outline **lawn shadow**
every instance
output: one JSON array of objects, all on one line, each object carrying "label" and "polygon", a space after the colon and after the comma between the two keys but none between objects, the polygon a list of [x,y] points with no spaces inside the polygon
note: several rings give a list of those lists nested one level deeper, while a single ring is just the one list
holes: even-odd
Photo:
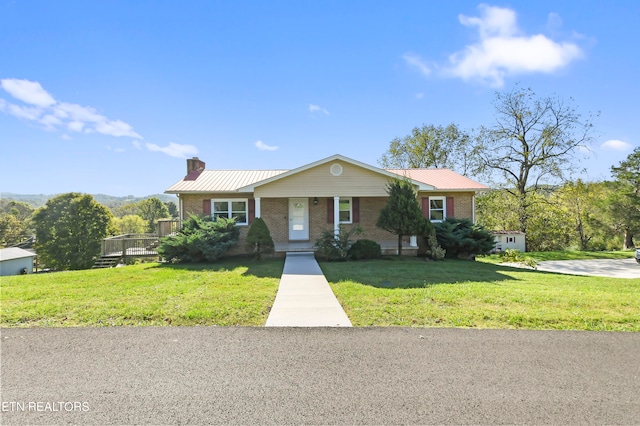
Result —
[{"label": "lawn shadow", "polygon": [[527,270],[522,270],[494,264],[453,259],[436,262],[427,262],[419,258],[407,258],[393,261],[384,260],[366,261],[339,263],[323,262],[321,266],[329,282],[351,281],[376,288],[387,289],[397,289],[422,288],[437,285],[448,285],[475,282],[497,283],[508,280],[518,280],[507,272],[536,272]]},{"label": "lawn shadow", "polygon": [[153,267],[162,268],[166,268],[178,270],[207,271],[218,272],[231,271],[240,268],[247,268],[241,275],[250,276],[254,276],[260,278],[280,278],[282,274],[284,263],[284,259],[276,258],[269,258],[258,261],[248,256],[230,256],[215,262],[204,263],[161,263]]}]

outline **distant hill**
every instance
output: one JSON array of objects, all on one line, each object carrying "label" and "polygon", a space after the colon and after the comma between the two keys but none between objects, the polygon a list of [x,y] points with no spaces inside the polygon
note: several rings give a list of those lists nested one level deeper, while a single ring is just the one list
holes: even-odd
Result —
[{"label": "distant hill", "polygon": [[[110,208],[116,208],[123,205],[138,202],[145,199],[152,198],[157,198],[164,202],[173,202],[177,204],[177,197],[172,195],[164,194],[155,194],[142,197],[127,196],[119,197],[102,194],[91,194],[98,202]],[[44,206],[48,200],[60,194],[17,194],[6,192],[0,192],[0,199],[7,200],[13,200],[23,202],[28,204],[35,208]]]}]

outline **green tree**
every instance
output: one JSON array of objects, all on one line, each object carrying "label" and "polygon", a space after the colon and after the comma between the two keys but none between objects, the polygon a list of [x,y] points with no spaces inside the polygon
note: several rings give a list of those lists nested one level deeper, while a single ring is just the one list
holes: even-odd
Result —
[{"label": "green tree", "polygon": [[423,217],[423,213],[419,205],[416,193],[412,184],[405,180],[399,179],[395,179],[387,185],[388,198],[385,205],[381,210],[376,225],[381,228],[398,236],[398,255],[402,254],[402,239],[405,236],[418,235],[427,235],[430,231],[431,227],[431,223]]},{"label": "green tree", "polygon": [[141,217],[137,215],[126,215],[120,218],[118,217],[114,218],[114,225],[117,235],[130,234],[141,234],[146,232],[148,228],[147,222]]},{"label": "green tree", "polygon": [[95,201],[91,195],[76,193],[66,193],[49,200],[46,205],[35,212],[33,218],[33,223],[36,233],[36,249],[41,261],[49,267],[60,270],[73,270],[90,268],[100,254],[101,240],[113,232],[112,220],[113,216],[107,208]]},{"label": "green tree", "polygon": [[263,219],[258,217],[254,219],[248,230],[246,238],[246,246],[249,251],[254,254],[256,260],[260,260],[262,255],[262,254],[271,253],[274,251],[274,243],[269,230]]},{"label": "green tree", "polygon": [[170,202],[165,202],[165,204],[168,210],[169,214],[171,218],[178,218],[179,214],[179,212],[177,206],[173,201],[168,201]]},{"label": "green tree", "polygon": [[508,194],[516,200],[517,206],[519,231],[526,232],[531,206],[529,194],[538,192],[543,184],[561,183],[574,169],[574,160],[581,147],[587,146],[592,142],[593,116],[583,119],[572,104],[556,97],[538,97],[532,90],[517,87],[508,93],[496,93],[494,104],[496,114],[496,123],[490,127],[482,127],[477,137],[475,148],[479,158],[481,170],[492,174]]},{"label": "green tree", "polygon": [[479,195],[476,198],[476,219],[477,223],[490,230],[515,230],[519,229],[519,222],[516,199],[503,189],[495,189]]},{"label": "green tree", "polygon": [[634,248],[634,236],[640,233],[640,147],[637,147],[628,157],[617,166],[611,168],[613,177],[617,180],[613,185],[615,192],[610,199],[610,212],[619,229],[624,233],[624,238],[623,249]]},{"label": "green tree", "polygon": [[34,210],[31,206],[23,202],[2,199],[0,202],[0,247],[14,245],[23,241],[32,235],[31,224],[31,217]]},{"label": "green tree", "polygon": [[0,216],[0,248],[13,245],[18,243],[24,239],[24,229],[23,222],[19,220],[16,216],[6,213],[2,213]]},{"label": "green tree", "polygon": [[601,243],[597,239],[598,231],[596,227],[599,223],[598,219],[599,213],[598,200],[603,199],[603,189],[602,184],[586,182],[579,179],[574,182],[567,182],[552,195],[553,203],[558,205],[564,210],[567,217],[567,221],[566,225],[571,236],[571,240],[582,250],[589,250],[594,248]]},{"label": "green tree", "polygon": [[457,125],[452,123],[445,127],[430,125],[426,125],[412,129],[411,134],[401,138],[396,138],[391,141],[389,148],[379,161],[382,166],[388,168],[446,168],[451,169],[466,176],[473,174],[477,169],[476,155],[471,145],[471,138],[468,132],[459,129]]},{"label": "green tree", "polygon": [[138,203],[138,213],[147,223],[147,231],[152,233],[156,231],[156,224],[159,219],[171,218],[167,206],[159,199],[155,197],[143,200]]},{"label": "green tree", "polygon": [[129,215],[140,215],[139,203],[138,202],[132,203],[134,202],[126,204],[125,204],[115,209],[114,214],[117,217],[123,217]]}]

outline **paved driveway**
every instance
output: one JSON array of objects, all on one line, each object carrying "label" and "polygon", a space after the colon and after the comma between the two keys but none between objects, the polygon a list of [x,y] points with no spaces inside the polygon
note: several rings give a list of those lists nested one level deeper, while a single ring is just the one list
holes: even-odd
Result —
[{"label": "paved driveway", "polygon": [[640,279],[640,265],[633,259],[598,259],[594,260],[578,260],[556,261],[547,261],[539,262],[537,269],[541,271],[578,275],[599,276],[619,278],[636,278]]},{"label": "paved driveway", "polygon": [[132,328],[0,329],[2,354],[0,375],[2,406],[0,424],[351,424],[640,424],[640,333],[387,328],[302,328],[145,327]]}]

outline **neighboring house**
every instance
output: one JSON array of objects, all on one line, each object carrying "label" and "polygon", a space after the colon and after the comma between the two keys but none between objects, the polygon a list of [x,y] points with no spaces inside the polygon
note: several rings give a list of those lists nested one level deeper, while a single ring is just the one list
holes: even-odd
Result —
[{"label": "neighboring house", "polygon": [[26,273],[32,273],[33,271],[34,259],[37,255],[30,251],[15,247],[0,249],[0,276],[18,275]]},{"label": "neighboring house", "polygon": [[491,231],[495,238],[495,245],[494,252],[501,252],[510,249],[518,250],[522,252],[526,252],[526,235],[524,232],[516,231]]},{"label": "neighboring house", "polygon": [[[185,219],[189,214],[208,215],[215,217],[234,217],[241,228],[241,239],[245,237],[248,226],[255,217],[260,217],[266,222],[278,251],[310,250],[323,231],[359,225],[364,232],[358,238],[375,240],[382,245],[384,251],[397,250],[397,236],[375,226],[378,216],[387,199],[387,185],[392,179],[400,177],[408,179],[414,186],[425,217],[435,222],[451,217],[475,220],[475,194],[490,188],[447,169],[382,169],[339,155],[332,156],[291,170],[206,170],[204,162],[195,157],[187,160],[187,175],[164,192],[179,196],[180,219]],[[406,238],[406,247],[417,249],[416,238]]]}]

